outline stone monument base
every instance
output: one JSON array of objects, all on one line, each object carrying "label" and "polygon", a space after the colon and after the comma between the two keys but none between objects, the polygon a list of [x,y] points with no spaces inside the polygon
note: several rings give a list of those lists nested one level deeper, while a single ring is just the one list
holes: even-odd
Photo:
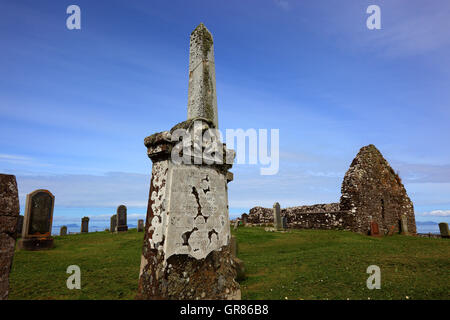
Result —
[{"label": "stone monument base", "polygon": [[215,299],[224,300],[241,300],[241,293],[239,285],[235,280],[238,277],[236,273],[238,268],[229,246],[224,246],[221,251],[213,251],[206,258],[198,260],[186,255],[173,255],[168,259],[165,267],[161,260],[162,256],[158,252],[158,250],[148,250],[144,257],[142,258],[144,262],[141,266],[141,280],[139,283],[139,292],[135,299],[164,300],[211,300]]},{"label": "stone monument base", "polygon": [[53,238],[49,237],[50,238],[27,238],[19,239],[19,240],[17,244],[18,248],[22,250],[33,251],[45,250],[53,248],[54,245]]},{"label": "stone monument base", "polygon": [[116,232],[123,232],[128,231],[128,226],[117,226],[116,228]]}]

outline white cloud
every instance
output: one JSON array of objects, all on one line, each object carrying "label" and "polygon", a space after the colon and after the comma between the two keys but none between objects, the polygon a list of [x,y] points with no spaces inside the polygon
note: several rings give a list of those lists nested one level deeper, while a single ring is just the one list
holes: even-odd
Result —
[{"label": "white cloud", "polygon": [[434,211],[426,212],[425,212],[419,215],[426,216],[445,217],[446,217],[450,216],[450,210],[432,210]]}]

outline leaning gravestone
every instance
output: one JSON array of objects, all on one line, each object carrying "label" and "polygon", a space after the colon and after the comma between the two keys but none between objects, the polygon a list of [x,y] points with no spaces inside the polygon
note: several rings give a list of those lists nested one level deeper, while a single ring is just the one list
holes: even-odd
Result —
[{"label": "leaning gravestone", "polygon": [[17,222],[20,210],[19,205],[19,200],[16,179],[14,175],[10,175],[0,174],[0,300],[4,300],[8,299],[9,291],[9,275],[12,264],[17,234]]},{"label": "leaning gravestone", "polygon": [[62,226],[60,229],[60,236],[66,236],[67,234],[67,226]]},{"label": "leaning gravestone", "polygon": [[114,215],[112,217],[111,215],[110,222],[110,232],[115,232],[116,230],[117,221],[117,217],[118,216]]},{"label": "leaning gravestone", "polygon": [[280,207],[280,205],[277,201],[273,206],[274,227],[275,231],[282,230],[282,225]]},{"label": "leaning gravestone", "polygon": [[[233,150],[227,150],[224,144],[216,140],[211,143],[198,140],[198,133],[211,132],[218,127],[213,40],[211,34],[202,23],[191,34],[189,71],[188,120],[178,124],[172,130],[154,134],[146,138],[144,142],[147,148],[147,153],[153,163],[145,235],[140,270],[138,293],[137,298],[144,299],[240,299],[241,295],[239,284],[235,281],[236,273],[230,248],[230,225],[228,209],[227,183],[233,179],[229,171],[235,155]],[[194,132],[194,148],[178,149],[179,133],[186,134],[190,142]],[[218,157],[211,163],[202,151],[215,148]],[[184,161],[178,161],[181,154]]]},{"label": "leaning gravestone", "polygon": [[444,223],[439,223],[439,227],[441,236],[443,238],[450,238],[450,233],[448,223],[446,223],[442,222]]},{"label": "leaning gravestone", "polygon": [[233,229],[236,230],[238,229],[239,223],[240,222],[237,218],[234,222],[234,224]]},{"label": "leaning gravestone", "polygon": [[89,217],[83,217],[82,219],[81,228],[81,232],[84,233],[88,233],[89,231]]},{"label": "leaning gravestone", "polygon": [[119,232],[123,232],[128,230],[127,221],[127,207],[123,205],[119,205],[117,209],[116,220],[116,231]]},{"label": "leaning gravestone", "polygon": [[143,219],[139,219],[138,222],[137,231],[139,232],[143,232],[144,230],[144,221]]},{"label": "leaning gravestone", "polygon": [[55,198],[51,192],[43,189],[38,189],[27,195],[22,236],[18,243],[18,247],[25,250],[39,250],[48,249],[53,247],[53,238],[51,237],[52,223]]}]

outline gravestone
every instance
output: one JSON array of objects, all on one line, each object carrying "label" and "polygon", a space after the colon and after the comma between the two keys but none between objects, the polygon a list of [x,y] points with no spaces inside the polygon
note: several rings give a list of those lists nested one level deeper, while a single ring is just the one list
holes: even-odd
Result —
[{"label": "gravestone", "polygon": [[234,222],[234,224],[233,229],[236,230],[238,229],[239,223],[240,222],[237,218]]},{"label": "gravestone", "polygon": [[82,218],[81,227],[81,232],[84,233],[88,233],[89,227],[89,217],[84,217]]},{"label": "gravestone", "polygon": [[406,235],[410,234],[408,232],[408,227],[407,218],[406,216],[402,216],[401,219],[400,224],[401,234]]},{"label": "gravestone", "polygon": [[139,232],[143,232],[144,230],[144,221],[143,219],[139,219],[138,222],[137,231]]},{"label": "gravestone", "polygon": [[439,223],[439,227],[441,236],[443,238],[450,238],[450,235],[448,223],[441,222],[443,223]]},{"label": "gravestone", "polygon": [[60,229],[60,236],[66,236],[67,234],[67,226],[62,226]]},{"label": "gravestone", "polygon": [[370,228],[370,232],[371,236],[380,236],[379,227],[378,223],[374,221],[371,221]]},{"label": "gravestone", "polygon": [[245,213],[241,215],[241,220],[243,225],[246,225],[248,222],[248,214]]},{"label": "gravestone", "polygon": [[13,175],[0,174],[0,300],[4,300],[8,299],[9,291],[9,275],[13,261],[17,232],[17,222],[20,210],[19,205],[19,199],[17,185],[15,176]]},{"label": "gravestone", "polygon": [[115,216],[114,214],[112,217],[111,215],[110,222],[110,232],[116,232],[117,218],[116,214]]},{"label": "gravestone", "polygon": [[124,232],[128,230],[127,221],[127,207],[124,205],[120,205],[119,207],[118,205],[116,216],[116,232]]},{"label": "gravestone", "polygon": [[282,227],[283,229],[287,229],[287,218],[288,217],[284,216],[282,218]]},{"label": "gravestone", "polygon": [[38,189],[27,195],[26,202],[23,228],[22,231],[22,237],[18,243],[18,247],[25,250],[32,250],[30,251],[49,249],[53,247],[53,239],[51,235],[53,214],[55,198],[50,191],[42,189]]},{"label": "gravestone", "polygon": [[273,206],[273,208],[274,228],[276,231],[281,230],[282,230],[282,225],[280,207],[280,205],[277,201]]},{"label": "gravestone", "polygon": [[19,215],[17,221],[17,237],[20,237],[22,233],[24,217],[23,215]]},{"label": "gravestone", "polygon": [[[204,132],[212,133],[218,126],[213,40],[211,33],[201,24],[191,33],[190,46],[188,107],[188,120],[176,125],[169,131],[153,134],[144,140],[148,156],[153,162],[145,233],[141,264],[137,299],[240,299],[241,295],[239,284],[235,281],[236,273],[230,248],[230,227],[227,185],[234,177],[228,172],[232,165],[235,153],[215,138],[210,142],[202,140],[200,135]],[[179,149],[179,136],[180,132],[193,139],[194,143],[187,148]],[[215,162],[202,151],[215,149]]]}]

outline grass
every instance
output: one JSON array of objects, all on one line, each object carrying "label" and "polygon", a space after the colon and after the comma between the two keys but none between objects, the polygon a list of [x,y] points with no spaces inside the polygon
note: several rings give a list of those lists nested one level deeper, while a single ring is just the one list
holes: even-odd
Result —
[{"label": "grass", "polygon": [[[446,239],[433,239],[403,236],[373,238],[349,232],[317,230],[293,230],[286,233],[265,232],[263,228],[251,228],[239,227],[237,231],[231,231],[237,237],[239,245],[238,257],[246,263],[247,279],[241,282],[242,299],[408,299],[449,299],[450,285],[450,241]],[[10,299],[134,299],[137,288],[143,234],[131,229],[128,233],[114,234],[102,232],[55,237],[55,248],[47,251],[16,251],[10,278]],[[65,282],[69,276],[66,272],[67,267],[73,264],[81,268],[82,290],[68,290]],[[367,275],[366,270],[369,265],[378,265],[381,269],[381,290],[369,290],[366,286]]]}]

